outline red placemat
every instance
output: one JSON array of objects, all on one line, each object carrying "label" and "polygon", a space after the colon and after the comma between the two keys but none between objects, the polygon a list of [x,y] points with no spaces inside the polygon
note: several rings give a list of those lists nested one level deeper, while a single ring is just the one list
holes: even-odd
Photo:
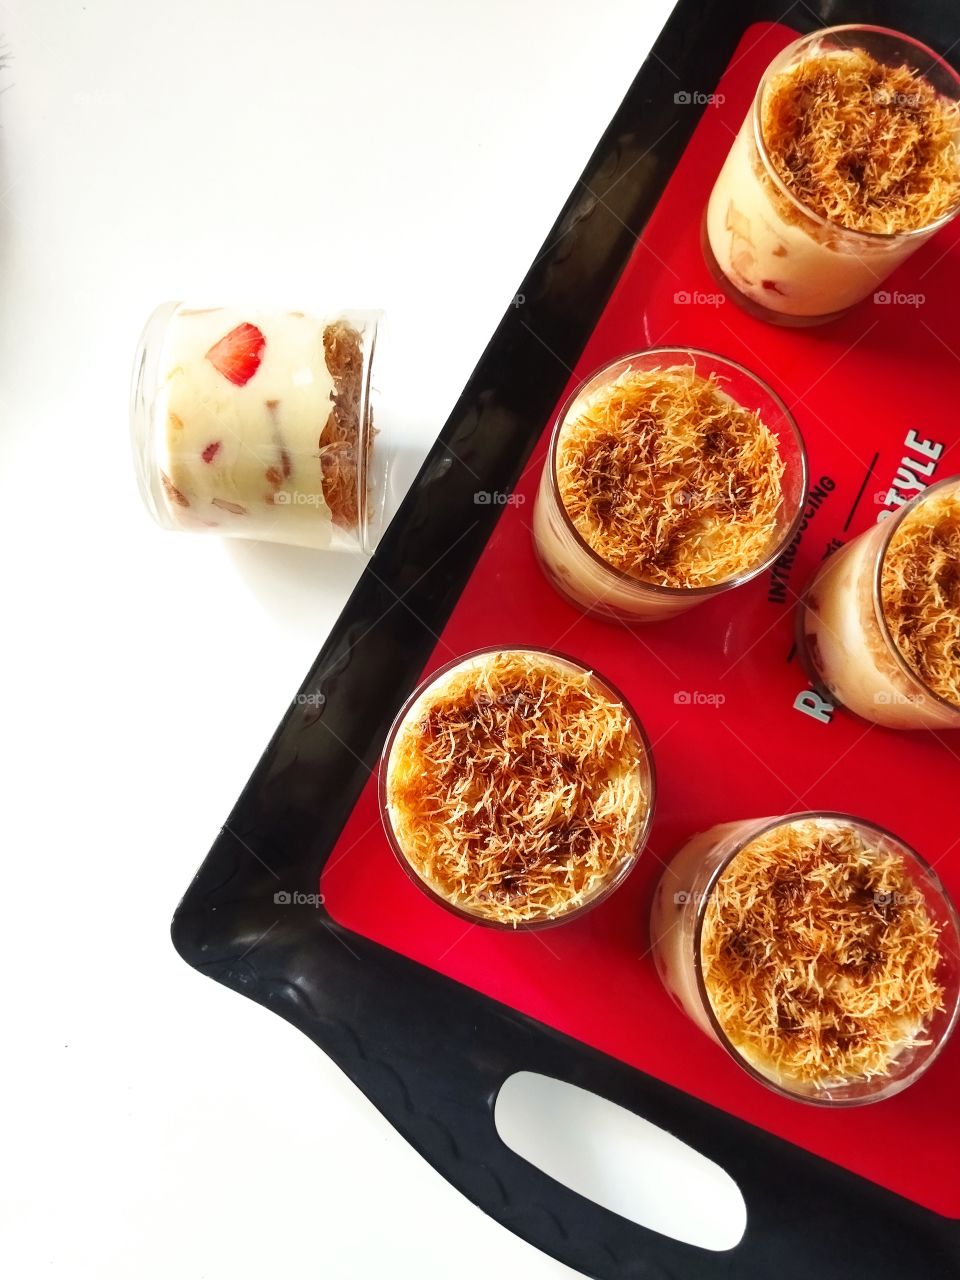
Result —
[{"label": "red placemat", "polygon": [[807,682],[792,652],[795,596],[831,547],[874,523],[894,483],[910,484],[929,457],[911,446],[919,439],[944,445],[933,478],[960,470],[955,414],[960,398],[960,357],[951,348],[960,266],[957,223],[922,249],[883,286],[890,303],[868,301],[838,323],[796,331],[765,325],[721,300],[702,258],[699,229],[710,188],[767,63],[796,34],[778,24],[749,27],[565,390],[601,364],[632,349],[661,344],[701,346],[740,361],[770,383],[791,408],[808,443],[812,488],[798,544],[764,577],[667,623],[629,628],[588,619],[558,597],[540,573],[530,544],[532,505],[552,422],[545,432],[424,672],[478,646],[523,644],[557,648],[591,665],[622,689],[643,720],[652,741],[660,785],[655,824],[640,865],[625,886],[585,919],[541,934],[507,934],[466,924],[427,900],[399,868],[381,830],[375,777],[369,781],[324,870],[321,886],[329,912],[344,925],[702,1099],[941,1213],[960,1217],[960,1114],[954,1091],[960,1072],[960,1034],[919,1083],[891,1100],[861,1109],[830,1111],[788,1101],[753,1081],[673,1005],[659,983],[649,951],[648,913],[652,891],[664,862],[689,834],[721,821],[807,809],[849,810],[893,829],[936,865],[953,897],[960,901],[960,838],[957,833],[960,734],[900,733],[870,725],[838,711],[829,719],[802,709]]}]

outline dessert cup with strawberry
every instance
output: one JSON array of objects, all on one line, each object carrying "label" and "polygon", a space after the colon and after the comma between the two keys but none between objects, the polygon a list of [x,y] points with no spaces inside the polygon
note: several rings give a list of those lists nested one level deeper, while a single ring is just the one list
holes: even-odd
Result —
[{"label": "dessert cup with strawberry", "polygon": [[191,306],[173,302],[158,308],[146,326],[136,358],[132,410],[133,443],[141,491],[148,508],[162,527],[321,548],[371,551],[381,531],[390,458],[372,412],[372,369],[379,314],[350,311],[323,316],[297,311]]},{"label": "dessert cup with strawberry", "polygon": [[704,251],[708,265],[725,290],[750,313],[781,324],[804,325],[831,319],[879,289],[889,273],[960,211],[960,76],[930,49],[907,36],[879,27],[850,25],[817,31],[789,45],[768,68],[712,190],[704,222]]}]

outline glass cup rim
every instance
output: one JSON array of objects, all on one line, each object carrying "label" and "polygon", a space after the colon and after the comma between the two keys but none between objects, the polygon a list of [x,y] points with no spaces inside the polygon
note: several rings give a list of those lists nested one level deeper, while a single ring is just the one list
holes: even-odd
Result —
[{"label": "glass cup rim", "polygon": [[140,404],[145,384],[152,390],[155,385],[161,354],[162,342],[150,345],[153,338],[170,320],[183,303],[179,300],[169,300],[155,305],[144,323],[138,339],[132,366],[128,405],[129,436],[136,478],[142,502],[157,525],[166,530],[179,531],[161,494],[152,469],[147,463],[148,452],[152,450],[156,425],[151,405]]},{"label": "glass cup rim", "polygon": [[[657,797],[657,778],[652,746],[645,728],[631,703],[611,681],[580,660],[564,652],[539,645],[485,645],[469,651],[445,663],[420,681],[404,701],[393,720],[380,756],[377,791],[381,822],[389,845],[408,878],[433,901],[458,918],[487,928],[514,933],[552,928],[579,918],[597,906],[623,884],[639,862],[651,829]],[[542,656],[589,674],[595,683],[624,708],[641,747],[648,780],[649,799],[630,854],[609,881],[588,900],[577,907],[551,918],[513,923],[489,919],[461,907],[447,899],[417,873],[402,850],[390,819],[387,792],[390,759],[396,738],[410,711],[431,686],[455,669],[472,661],[502,653],[525,653]]]},{"label": "glass cup rim", "polygon": [[824,37],[844,33],[862,32],[892,37],[911,46],[947,72],[955,83],[960,97],[960,74],[940,55],[923,42],[903,32],[879,25],[851,23],[817,29],[792,41],[769,64],[761,77],[749,114],[752,121],[754,141],[766,174],[772,180],[778,192],[807,218],[819,226],[860,241],[865,245],[884,245],[931,235],[954,219],[960,211],[960,196],[951,209],[934,221],[918,227],[890,233],[859,230],[847,227],[812,210],[790,190],[777,173],[770,159],[762,128],[762,104],[771,76],[785,67],[796,53]]},{"label": "glass cup rim", "polygon": [[882,522],[885,526],[872,570],[871,593],[875,616],[890,657],[895,661],[899,669],[913,684],[918,686],[940,706],[956,714],[960,714],[960,706],[930,688],[922,678],[910,667],[893,639],[883,608],[882,583],[883,570],[886,556],[893,538],[902,521],[913,511],[919,509],[931,495],[951,485],[960,487],[960,474],[944,477],[935,483],[924,488],[908,502]]},{"label": "glass cup rim", "polygon": [[362,380],[360,396],[361,420],[361,431],[358,443],[359,463],[357,470],[358,528],[358,540],[361,553],[371,555],[382,535],[386,498],[385,486],[381,486],[381,492],[371,498],[372,445],[376,428],[372,418],[371,396],[372,392],[372,374],[377,345],[384,319],[384,311],[377,309],[361,313],[346,311],[345,316],[362,314],[369,333],[369,342],[364,342],[362,352]]},{"label": "glass cup rim", "polygon": [[[770,1078],[753,1065],[733,1046],[715,1013],[704,981],[701,950],[702,931],[707,908],[719,878],[746,846],[772,830],[804,820],[835,821],[863,829],[892,843],[916,866],[938,899],[949,927],[956,951],[960,954],[960,915],[934,867],[904,839],[869,819],[842,811],[809,810],[779,816],[751,820],[748,834],[739,839],[711,873],[697,903],[694,930],[694,970],[698,995],[714,1035],[725,1052],[751,1077],[772,1091],[791,1100],[826,1108],[861,1106],[883,1099],[874,1097],[834,1099],[798,1093]],[[947,1022],[938,1040],[922,1063],[900,1085],[900,1089],[906,1088],[920,1077],[939,1055],[949,1040],[960,1017],[960,981],[947,1013]]]},{"label": "glass cup rim", "polygon": [[[751,581],[773,565],[792,540],[802,519],[805,498],[809,485],[809,463],[805,443],[795,419],[783,400],[764,380],[736,360],[706,349],[688,346],[656,346],[629,352],[604,363],[578,382],[560,408],[553,427],[546,461],[552,490],[561,519],[578,546],[598,566],[621,582],[653,593],[665,599],[684,600],[707,598]],[[727,366],[750,379],[779,409],[797,448],[801,468],[800,492],[803,496],[789,525],[768,554],[748,570],[715,583],[694,587],[674,587],[635,577],[612,565],[589,546],[571,519],[560,494],[557,479],[556,461],[560,434],[570,410],[586,386],[613,368],[639,357],[685,355],[700,356]]]}]

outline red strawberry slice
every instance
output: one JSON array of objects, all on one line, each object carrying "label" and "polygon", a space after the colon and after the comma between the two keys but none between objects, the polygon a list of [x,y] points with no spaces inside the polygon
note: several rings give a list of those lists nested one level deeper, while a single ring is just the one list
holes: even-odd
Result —
[{"label": "red strawberry slice", "polygon": [[266,342],[261,331],[255,325],[245,322],[237,326],[210,348],[205,356],[223,376],[236,385],[241,386],[247,383],[254,375],[259,367]]}]

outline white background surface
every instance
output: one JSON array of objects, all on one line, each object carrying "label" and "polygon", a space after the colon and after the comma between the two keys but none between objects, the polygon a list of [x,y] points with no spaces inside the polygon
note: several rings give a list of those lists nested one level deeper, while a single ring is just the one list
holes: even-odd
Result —
[{"label": "white background surface", "polygon": [[552,0],[337,4],[306,0],[20,0],[0,4],[0,30],[10,61],[0,76],[0,544],[3,568],[4,1009],[1,1269],[11,1277],[220,1280],[260,1277],[480,1277],[570,1275],[486,1219],[422,1162],[311,1043],[279,1019],[197,975],[175,956],[167,932],[173,909],[348,595],[360,564],[300,552],[161,533],[140,508],[127,449],[128,370],[140,325],[156,302],[173,297],[219,302],[241,296],[386,308],[393,324],[394,400],[414,454],[425,453],[670,8],[669,0]]}]

